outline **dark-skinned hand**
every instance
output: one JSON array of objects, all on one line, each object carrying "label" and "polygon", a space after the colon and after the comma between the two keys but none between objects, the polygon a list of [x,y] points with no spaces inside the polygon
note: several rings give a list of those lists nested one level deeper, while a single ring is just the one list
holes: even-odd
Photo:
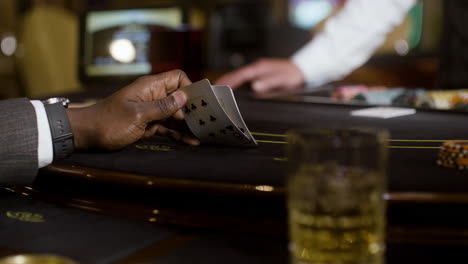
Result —
[{"label": "dark-skinned hand", "polygon": [[166,127],[164,124],[167,119],[183,120],[183,115],[180,109],[185,105],[187,98],[185,94],[177,89],[191,84],[191,82],[183,71],[174,70],[164,73],[140,78],[131,84],[93,105],[89,107],[68,109],[67,113],[71,124],[76,149],[95,149],[114,150],[122,148],[137,141],[142,138],[156,135],[166,135],[191,145],[199,145],[200,143],[196,138],[184,134],[179,131]]}]

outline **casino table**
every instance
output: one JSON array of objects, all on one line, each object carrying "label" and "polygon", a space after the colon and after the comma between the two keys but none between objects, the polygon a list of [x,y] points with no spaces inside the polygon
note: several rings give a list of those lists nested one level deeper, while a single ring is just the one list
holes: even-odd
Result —
[{"label": "casino table", "polygon": [[421,110],[413,115],[387,119],[381,119],[351,116],[349,112],[365,106],[313,103],[296,98],[256,99],[244,91],[235,95],[247,125],[259,143],[258,148],[237,148],[217,146],[187,146],[167,138],[155,137],[138,142],[120,151],[110,152],[75,153],[70,158],[41,170],[33,186],[16,186],[0,191],[2,213],[0,220],[0,230],[0,255],[43,252],[68,256],[82,263],[230,263],[288,263],[286,231],[285,184],[287,161],[285,154],[285,134],[290,128],[331,126],[362,126],[388,129],[391,135],[389,143],[388,191],[385,197],[388,201],[387,263],[441,263],[464,260],[468,242],[468,176],[466,171],[444,168],[436,165],[437,154],[442,141],[454,139],[468,139],[465,113]]},{"label": "casino table", "polygon": [[287,161],[285,154],[286,132],[292,128],[330,126],[339,126],[374,127],[387,129],[392,136],[388,143],[390,154],[388,176],[389,190],[391,194],[414,194],[414,198],[424,199],[424,194],[443,195],[446,200],[468,192],[468,172],[444,168],[436,165],[437,154],[440,146],[444,141],[456,139],[468,139],[467,113],[459,112],[419,110],[414,115],[385,119],[351,116],[350,111],[366,107],[345,105],[305,103],[278,100],[256,100],[243,93],[238,93],[237,98],[240,109],[249,128],[259,143],[259,148],[236,148],[217,146],[194,147],[183,145],[166,138],[156,137],[138,142],[120,151],[109,153],[77,153],[65,161],[47,168],[48,172],[59,172],[72,177],[83,175],[93,181],[107,181],[129,183],[136,187],[157,188],[177,188],[224,193],[228,192],[247,193],[280,194],[284,192],[285,172]]}]

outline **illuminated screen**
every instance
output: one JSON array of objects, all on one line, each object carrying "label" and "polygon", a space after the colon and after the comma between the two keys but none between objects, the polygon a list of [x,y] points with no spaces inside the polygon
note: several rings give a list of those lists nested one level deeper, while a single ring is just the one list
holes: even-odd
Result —
[{"label": "illuminated screen", "polygon": [[337,5],[343,1],[337,0],[289,0],[289,17],[292,24],[297,27],[307,30],[309,30],[313,28],[323,20],[329,16]]},{"label": "illuminated screen", "polygon": [[151,73],[150,53],[152,32],[156,30],[176,30],[182,27],[182,12],[180,8],[159,8],[157,9],[143,9],[100,11],[93,11],[88,13],[85,19],[84,50],[85,74],[90,77],[105,76],[130,75],[139,75]]}]

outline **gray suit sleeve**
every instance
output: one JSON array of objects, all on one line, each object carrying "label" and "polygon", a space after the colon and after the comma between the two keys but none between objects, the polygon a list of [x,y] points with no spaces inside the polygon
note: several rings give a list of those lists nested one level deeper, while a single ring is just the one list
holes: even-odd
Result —
[{"label": "gray suit sleeve", "polygon": [[36,114],[34,108],[28,99],[24,98],[15,99],[0,101],[0,185],[27,184],[31,184],[36,176],[38,168],[38,134]]}]

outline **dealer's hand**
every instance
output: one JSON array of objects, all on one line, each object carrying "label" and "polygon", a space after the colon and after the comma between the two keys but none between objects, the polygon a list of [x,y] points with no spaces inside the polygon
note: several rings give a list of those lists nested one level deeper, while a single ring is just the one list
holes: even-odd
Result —
[{"label": "dealer's hand", "polygon": [[94,105],[83,108],[67,109],[74,137],[74,141],[76,149],[90,149],[95,148],[111,150],[122,148],[144,137],[148,137],[155,134],[162,135],[167,135],[191,145],[199,145],[199,141],[193,137],[185,135],[178,131],[170,129],[163,125],[163,121],[169,118],[183,119],[183,115],[180,110],[185,104],[187,100],[186,95],[177,89],[192,84],[185,73],[179,70],[175,70],[157,75],[142,77],[131,84]]},{"label": "dealer's hand", "polygon": [[245,83],[250,82],[253,90],[258,93],[264,93],[275,89],[279,89],[287,91],[295,89],[304,84],[304,77],[300,69],[288,59],[262,59],[249,65],[243,67],[235,71],[228,73],[217,80],[215,83],[221,85],[228,85],[235,89]]}]

